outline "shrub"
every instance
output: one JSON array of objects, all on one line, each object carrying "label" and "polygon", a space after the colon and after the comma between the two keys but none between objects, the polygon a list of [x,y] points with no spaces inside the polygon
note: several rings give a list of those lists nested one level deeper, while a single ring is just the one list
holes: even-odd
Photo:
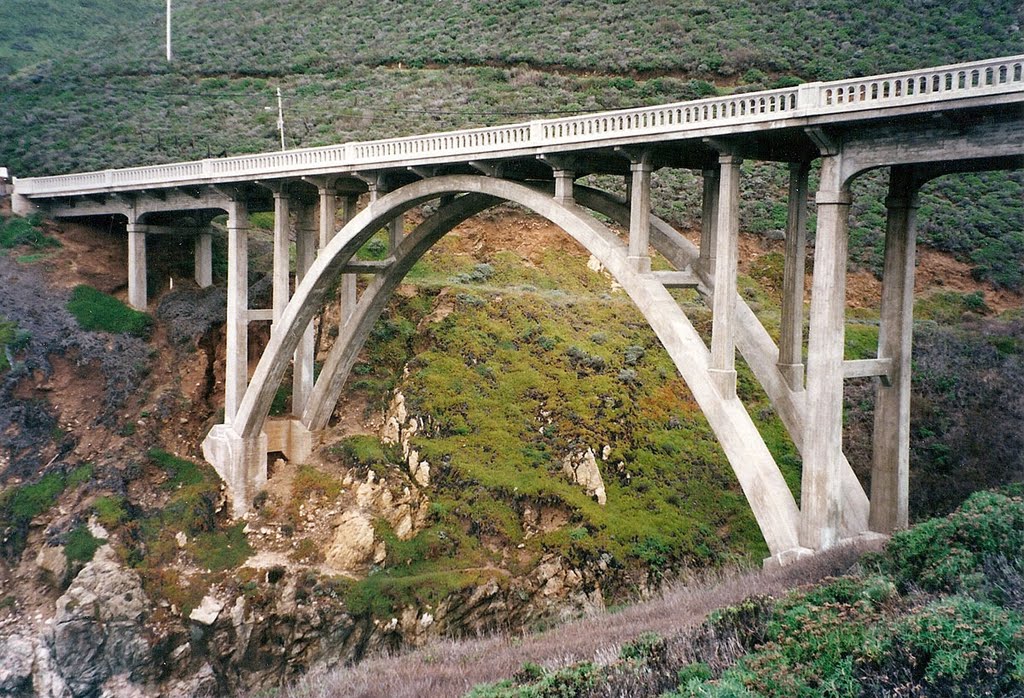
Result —
[{"label": "shrub", "polygon": [[113,297],[87,285],[79,285],[73,291],[67,307],[83,329],[91,331],[102,331],[114,334],[127,334],[142,338],[148,338],[153,324],[152,318],[145,313],[132,309]]},{"label": "shrub", "polygon": [[903,587],[914,584],[933,591],[973,589],[982,583],[984,563],[988,559],[998,556],[1013,558],[1019,556],[1024,548],[1024,500],[1022,487],[1018,485],[999,491],[985,491],[974,494],[956,511],[946,517],[928,520],[909,530],[896,533],[887,546],[879,565]]},{"label": "shrub", "polygon": [[115,528],[128,519],[128,514],[125,508],[125,501],[123,497],[115,496],[104,496],[97,499],[93,502],[93,509],[99,523],[105,527],[110,528]]},{"label": "shrub", "polygon": [[867,657],[860,671],[863,686],[868,695],[939,695],[946,696],[1019,695],[1024,685],[1024,630],[1020,616],[988,603],[960,595],[936,601],[898,621],[891,630],[883,628],[868,641],[864,651]]},{"label": "shrub", "polygon": [[68,536],[65,546],[65,555],[68,561],[85,563],[91,561],[99,547],[107,541],[94,537],[86,526],[79,524]]},{"label": "shrub", "polygon": [[0,248],[10,249],[19,246],[26,245],[39,249],[49,247],[60,247],[60,242],[44,234],[40,226],[41,220],[38,216],[32,216],[25,218],[15,216],[5,221],[0,221]]}]

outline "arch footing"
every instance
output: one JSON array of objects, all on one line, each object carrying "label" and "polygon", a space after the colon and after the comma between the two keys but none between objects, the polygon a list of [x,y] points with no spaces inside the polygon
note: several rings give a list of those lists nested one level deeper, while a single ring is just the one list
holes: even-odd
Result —
[{"label": "arch footing", "polygon": [[763,569],[767,571],[780,569],[800,560],[813,556],[817,552],[809,548],[797,546],[780,552],[763,560]]},{"label": "arch footing", "polygon": [[264,433],[267,439],[266,453],[281,452],[290,462],[307,463],[317,442],[318,434],[308,429],[299,419],[293,418],[285,419],[267,419],[264,424]]},{"label": "arch footing", "polygon": [[890,536],[886,534],[865,530],[856,535],[839,539],[833,546],[817,550],[800,546],[795,547],[782,551],[763,560],[763,570],[768,571],[777,570],[788,566],[796,562],[827,551],[849,546],[866,547],[870,549],[878,548],[889,540]]},{"label": "arch footing", "polygon": [[230,425],[221,424],[213,427],[202,443],[203,457],[211,464],[227,486],[231,501],[232,516],[236,518],[242,517],[249,511],[255,494],[267,483],[267,467],[268,435],[261,431],[257,437],[244,438],[235,432]]}]

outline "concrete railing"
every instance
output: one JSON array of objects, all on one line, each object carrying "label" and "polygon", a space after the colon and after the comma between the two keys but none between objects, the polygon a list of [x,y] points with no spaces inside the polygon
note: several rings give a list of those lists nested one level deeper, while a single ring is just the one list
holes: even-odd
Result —
[{"label": "concrete railing", "polygon": [[416,136],[152,166],[16,180],[15,192],[31,197],[167,186],[200,182],[218,182],[288,174],[297,175],[358,167],[370,170],[397,162],[431,161],[472,157],[493,158],[525,149],[545,149],[564,145],[662,134],[682,138],[687,132],[803,117],[843,114],[860,110],[906,106],[1024,91],[1024,55],[854,79],[803,84],[797,87],[525,123]]}]

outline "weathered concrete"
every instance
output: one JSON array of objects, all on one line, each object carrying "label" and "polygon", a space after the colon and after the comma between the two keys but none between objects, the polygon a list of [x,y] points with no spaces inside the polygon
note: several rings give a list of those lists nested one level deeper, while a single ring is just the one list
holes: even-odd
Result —
[{"label": "weathered concrete", "polygon": [[[314,366],[315,340],[313,323],[308,323],[293,357],[292,416],[300,417],[308,405],[314,382]],[[300,284],[315,260],[315,248],[318,232],[314,219],[314,211],[312,206],[303,206],[298,208],[296,218],[296,285]]]},{"label": "weathered concrete", "polygon": [[208,229],[196,235],[194,243],[194,277],[197,284],[200,288],[207,288],[213,284],[212,269],[212,232]]},{"label": "weathered concrete", "polygon": [[290,297],[290,199],[280,186],[273,191],[274,203],[274,209],[272,287],[272,299],[273,321],[278,322],[281,317]]},{"label": "weathered concrete", "polygon": [[782,293],[778,366],[791,389],[795,391],[804,391],[803,339],[804,281],[805,277],[807,202],[809,162],[790,164],[790,176],[787,225],[786,231],[784,277]]},{"label": "weathered concrete", "polygon": [[712,275],[715,268],[715,259],[717,252],[717,236],[720,169],[716,167],[702,170],[703,178],[701,224],[701,231],[698,264],[700,269],[706,274]]},{"label": "weathered concrete", "polygon": [[146,236],[145,227],[133,222],[127,223],[128,245],[128,295],[129,305],[138,310],[145,311],[148,305],[147,292]]},{"label": "weathered concrete", "polygon": [[730,399],[736,397],[735,344],[735,292],[737,276],[739,219],[739,185],[741,158],[731,155],[721,155],[720,160],[720,181],[717,211],[715,266],[714,265],[713,318],[710,371],[714,384],[723,398]]},{"label": "weathered concrete", "polygon": [[264,432],[266,439],[266,452],[282,452],[289,461],[297,463],[304,463],[308,462],[316,442],[316,437],[300,420],[292,418],[269,418],[264,424]]},{"label": "weathered concrete", "polygon": [[842,178],[842,154],[836,153],[823,157],[817,197],[817,220],[814,275],[809,327],[805,425],[803,445],[800,542],[803,547],[819,550],[833,547],[841,538],[841,509],[842,492],[839,468],[842,452],[843,359],[844,352],[848,214],[851,200],[847,181]]},{"label": "weathered concrete", "polygon": [[242,438],[229,424],[221,424],[213,427],[202,443],[203,456],[213,467],[229,488],[233,516],[239,517],[247,513],[257,492],[266,484],[268,443],[267,435],[262,432],[254,436]]},{"label": "weathered concrete", "polygon": [[[455,176],[435,178],[409,185],[375,201],[338,234],[299,287],[282,320],[282,331],[275,331],[253,377],[253,381],[233,428],[243,434],[259,430],[285,366],[278,357],[290,353],[298,335],[294,329],[309,319],[319,303],[331,277],[374,230],[397,210],[404,210],[443,191],[475,192],[516,202],[551,220],[568,232],[603,264],[631,297],[648,320],[674,360],[720,440],[746,494],[773,555],[797,547],[797,507],[768,450],[742,405],[736,400],[723,400],[709,378],[710,355],[695,329],[653,274],[637,274],[628,260],[627,248],[611,231],[577,206],[560,206],[552,196],[517,183],[480,177]],[[338,342],[348,342],[351,338],[339,337]]]},{"label": "weathered concrete", "polygon": [[630,166],[630,212],[628,254],[629,262],[637,273],[645,273],[650,271],[651,265],[649,250],[650,213],[651,203],[651,176],[653,169],[650,154],[645,152],[639,157],[634,159]]},{"label": "weathered concrete", "polygon": [[[802,454],[805,406],[805,393],[791,390],[777,367],[778,350],[767,331],[744,300],[737,294],[736,300],[737,322],[737,347],[768,396],[798,451]],[[839,465],[843,496],[842,529],[844,539],[857,536],[867,529],[869,505],[867,496],[844,455]],[[661,219],[652,216],[652,243],[655,249],[677,268],[691,268],[699,259],[699,249]],[[582,205],[598,212],[624,226],[628,221],[628,209],[610,194],[579,186],[577,197]],[[705,287],[710,286],[705,277]]]},{"label": "weathered concrete", "polygon": [[[247,204],[240,197],[228,202],[228,269],[225,384],[225,424],[232,424],[246,389],[248,376],[248,244],[249,224]],[[232,446],[233,453],[249,453]],[[232,472],[247,468],[232,468]]]},{"label": "weathered concrete", "polygon": [[[863,533],[868,527],[868,500],[841,451],[842,380],[855,376],[880,376],[871,528],[886,532],[905,523],[911,295],[913,254],[913,206],[900,169],[890,196],[882,333],[878,359],[843,361],[846,225],[850,180],[871,168],[928,164],[929,173],[1024,167],[1024,55],[1000,59],[677,104],[441,134],[159,166],[15,181],[15,211],[42,209],[51,216],[120,215],[130,223],[130,302],[145,308],[144,232],[170,232],[168,226],[140,226],[148,214],[195,211],[202,222],[218,209],[230,213],[225,424],[212,432],[203,449],[236,494],[236,511],[243,511],[266,471],[264,423],[272,395],[290,361],[294,361],[293,412],[307,425],[324,423],[355,355],[389,294],[415,260],[456,222],[503,198],[524,205],[567,230],[616,278],[647,318],[672,357],[719,438],[778,563]],[[782,331],[778,348],[735,290],[739,158],[792,162]],[[804,457],[801,513],[735,393],[735,348],[741,351]],[[700,252],[649,214],[649,177],[658,167],[684,167],[705,173]],[[270,199],[255,183],[278,193],[273,310],[247,309],[247,209],[266,210]],[[342,282],[342,318],[348,317],[319,382],[313,385],[311,320],[333,280],[348,269],[377,275],[359,298],[350,272]],[[630,205],[628,246],[575,204],[591,195],[573,180],[593,173],[627,177]],[[825,153],[818,197],[818,230],[806,376],[802,381],[802,269],[807,163]],[[305,197],[302,179],[318,187],[320,257],[312,262],[313,240],[307,214],[297,210],[297,290],[289,302],[286,247],[288,192]],[[709,352],[665,287],[715,288],[712,348]],[[273,335],[248,389],[246,351],[248,321],[275,319]],[[355,250],[386,225],[391,256],[386,264],[349,266]],[[431,199],[441,199],[440,210],[405,237],[404,212]],[[349,212],[369,185],[371,205],[335,233],[338,195]],[[299,457],[307,435],[277,426],[274,442]],[[672,274],[648,274],[650,241],[677,266]],[[196,282],[210,283],[208,256],[200,233],[196,251]],[[546,191],[501,178],[551,182]]]},{"label": "weathered concrete", "polygon": [[919,182],[912,167],[900,166],[891,169],[889,195],[886,200],[887,220],[878,356],[891,361],[890,381],[878,381],[876,392],[871,490],[870,527],[873,532],[888,533],[908,525],[911,370],[915,253],[915,216],[918,205],[917,193]]}]

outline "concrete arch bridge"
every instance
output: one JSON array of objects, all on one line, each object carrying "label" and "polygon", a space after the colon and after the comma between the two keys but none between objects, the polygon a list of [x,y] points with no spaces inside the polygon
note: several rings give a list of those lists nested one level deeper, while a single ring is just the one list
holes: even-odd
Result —
[{"label": "concrete arch bridge", "polygon": [[[137,168],[14,180],[16,211],[40,210],[54,217],[115,216],[126,222],[130,303],[146,308],[146,236],[181,233],[195,238],[196,281],[211,284],[210,220],[223,212],[228,216],[227,355],[224,420],[204,440],[203,453],[230,487],[235,514],[242,514],[266,479],[268,449],[302,459],[334,409],[355,359],[392,291],[423,253],[459,223],[501,202],[514,202],[555,223],[598,259],[630,296],[670,354],[723,447],[778,564],[860,535],[886,534],[908,523],[910,365],[917,192],[929,179],[955,172],[1020,168],[1024,162],[1024,55],[992,60],[644,108],[447,133]],[[736,292],[741,164],[744,159],[789,163],[790,178],[781,333],[778,346]],[[876,359],[844,361],[845,280],[850,183],[865,171],[889,169],[881,326]],[[774,405],[804,461],[798,504],[736,393],[735,351],[739,350]],[[871,497],[856,479],[842,451],[843,380],[854,376],[878,378]],[[701,244],[695,246],[650,213],[650,175],[660,168],[686,168],[702,173],[703,199]],[[273,307],[252,310],[247,295],[249,212],[274,210]],[[312,319],[340,278],[342,314],[339,334],[318,378],[314,381]],[[810,327],[804,338],[803,276],[809,172],[812,162],[820,161]],[[667,289],[697,288],[713,309],[711,346],[707,346]],[[269,403],[290,365],[293,369],[293,414],[288,420],[268,421]],[[256,320],[273,322],[271,336],[254,370],[247,365],[248,325]],[[358,261],[355,252],[384,226],[390,231],[388,257],[380,262]],[[626,180],[627,200],[575,183],[589,174],[616,175]],[[427,203],[432,212],[406,235],[402,216]],[[668,258],[675,270],[651,272],[651,248]],[[289,244],[293,234],[298,257],[293,289],[289,271]],[[357,293],[356,274],[374,274],[368,287]],[[601,218],[628,228],[628,239],[620,238]],[[365,193],[370,203],[356,213],[356,199]]]}]

